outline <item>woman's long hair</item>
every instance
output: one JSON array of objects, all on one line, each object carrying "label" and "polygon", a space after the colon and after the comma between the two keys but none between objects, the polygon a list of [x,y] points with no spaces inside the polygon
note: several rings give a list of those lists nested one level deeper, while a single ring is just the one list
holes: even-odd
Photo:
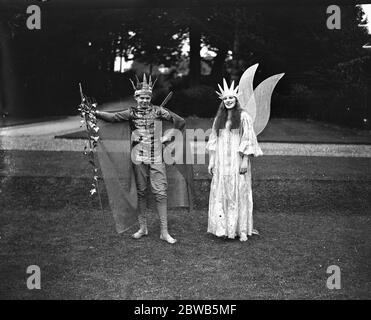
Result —
[{"label": "woman's long hair", "polygon": [[[222,101],[217,112],[215,119],[215,128],[217,136],[219,136],[220,130],[221,129],[225,129],[226,121],[227,123],[228,114],[228,110],[225,106],[223,101]],[[230,129],[240,129],[241,113],[242,109],[236,97],[236,104],[232,109],[231,125]]]}]

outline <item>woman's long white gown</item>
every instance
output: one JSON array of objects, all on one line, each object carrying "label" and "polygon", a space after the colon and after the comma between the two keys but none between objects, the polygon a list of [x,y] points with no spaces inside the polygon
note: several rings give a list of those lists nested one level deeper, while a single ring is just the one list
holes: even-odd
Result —
[{"label": "woman's long white gown", "polygon": [[208,142],[206,148],[210,153],[215,151],[215,164],[213,176],[211,183],[210,191],[208,217],[208,232],[218,236],[225,236],[229,238],[234,238],[243,232],[247,235],[252,235],[253,229],[253,215],[252,217],[253,206],[251,180],[251,168],[250,159],[248,159],[248,168],[246,174],[239,174],[240,163],[242,159],[241,155],[248,155],[259,156],[264,154],[258,144],[256,136],[254,132],[252,120],[246,111],[242,111],[240,129],[223,129],[218,137],[215,130],[214,125]]}]

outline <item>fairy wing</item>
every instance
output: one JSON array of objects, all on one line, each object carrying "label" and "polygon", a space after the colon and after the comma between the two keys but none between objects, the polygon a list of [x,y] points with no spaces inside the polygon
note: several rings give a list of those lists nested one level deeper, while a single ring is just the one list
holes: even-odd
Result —
[{"label": "fairy wing", "polygon": [[245,71],[242,76],[239,82],[237,100],[238,98],[239,103],[244,110],[248,112],[254,122],[256,111],[256,106],[254,97],[253,82],[254,77],[258,64],[254,64]]},{"label": "fairy wing", "polygon": [[254,109],[255,106],[256,114],[255,120],[253,117],[254,125],[254,130],[256,135],[260,134],[263,131],[267,124],[270,116],[270,109],[271,97],[274,89],[279,80],[283,77],[284,73],[274,75],[261,82],[255,90],[253,94],[250,98],[247,104],[247,109]]},{"label": "fairy wing", "polygon": [[253,80],[258,64],[254,64],[244,72],[239,82],[237,98],[241,106],[252,118],[254,125],[254,130],[257,135],[263,131],[268,122],[270,114],[270,105],[272,93],[277,83],[285,73],[275,75],[268,78],[258,85],[258,86],[254,91],[253,86]]}]

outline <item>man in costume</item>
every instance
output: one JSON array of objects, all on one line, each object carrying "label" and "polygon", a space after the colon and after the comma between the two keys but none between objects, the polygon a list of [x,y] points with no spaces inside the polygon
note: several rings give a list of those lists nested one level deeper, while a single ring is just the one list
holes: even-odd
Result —
[{"label": "man in costume", "polygon": [[123,111],[113,113],[98,111],[95,112],[96,117],[105,121],[112,122],[118,122],[129,121],[130,128],[132,133],[131,140],[131,145],[132,149],[131,156],[137,190],[138,204],[137,208],[139,225],[139,230],[131,236],[135,239],[139,239],[148,234],[146,212],[145,214],[146,202],[146,195],[148,177],[150,180],[152,191],[155,197],[156,207],[159,215],[161,228],[160,239],[172,244],[177,241],[168,233],[167,210],[167,182],[166,167],[162,157],[162,149],[164,143],[170,141],[173,134],[170,130],[166,135],[162,136],[162,130],[158,130],[162,120],[171,121],[174,128],[183,128],[186,121],[177,115],[162,107],[156,106],[151,104],[152,92],[154,84],[150,76],[148,80],[144,74],[142,83],[138,79],[136,85],[132,82],[134,90],[134,95],[137,105]]}]

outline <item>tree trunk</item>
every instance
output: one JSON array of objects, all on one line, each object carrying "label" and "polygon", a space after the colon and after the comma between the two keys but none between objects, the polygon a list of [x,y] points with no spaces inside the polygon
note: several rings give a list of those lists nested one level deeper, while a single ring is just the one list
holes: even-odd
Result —
[{"label": "tree trunk", "polygon": [[18,91],[17,82],[13,57],[15,56],[16,52],[12,49],[11,44],[12,46],[11,40],[9,37],[10,32],[8,31],[4,22],[0,21],[0,87],[0,113],[8,113],[13,116],[21,114],[19,99],[20,95]]},{"label": "tree trunk", "polygon": [[211,77],[215,83],[220,83],[222,79],[223,75],[223,69],[226,57],[228,51],[228,47],[226,46],[222,46],[218,48],[218,52],[216,57],[213,60],[213,65],[211,73]]},{"label": "tree trunk", "polygon": [[240,36],[241,30],[241,12],[243,8],[236,8],[235,11],[235,18],[234,23],[235,21],[234,29],[233,50],[233,59],[232,63],[231,80],[233,80],[238,81],[238,80],[240,76],[240,62],[241,56],[240,52],[241,34]]},{"label": "tree trunk", "polygon": [[[3,44],[1,40],[0,41],[0,122],[2,118],[6,113],[5,104],[4,87],[4,83],[2,75],[3,64],[2,59],[2,48]],[[0,27],[1,29],[1,25]],[[0,32],[1,34],[1,30]]]},{"label": "tree trunk", "polygon": [[201,42],[201,32],[198,21],[195,21],[192,17],[189,30],[190,46],[190,65],[189,69],[190,77],[190,85],[195,86],[200,84],[201,72],[201,60],[200,56]]}]

